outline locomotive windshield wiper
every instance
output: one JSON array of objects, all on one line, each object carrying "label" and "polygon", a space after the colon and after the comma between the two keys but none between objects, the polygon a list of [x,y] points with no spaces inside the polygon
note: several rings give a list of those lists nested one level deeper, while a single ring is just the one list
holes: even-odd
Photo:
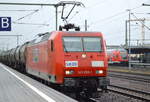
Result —
[{"label": "locomotive windshield wiper", "polygon": [[68,52],[66,48],[65,44],[63,44],[64,49],[66,53]]},{"label": "locomotive windshield wiper", "polygon": [[99,50],[100,53],[104,51],[103,50]]}]

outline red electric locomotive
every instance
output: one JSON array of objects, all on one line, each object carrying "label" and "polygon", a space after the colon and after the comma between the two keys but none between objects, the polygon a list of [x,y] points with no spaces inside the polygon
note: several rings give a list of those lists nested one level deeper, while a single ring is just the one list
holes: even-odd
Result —
[{"label": "red electric locomotive", "polygon": [[105,77],[107,77],[107,66],[108,68],[106,49],[105,41],[101,32],[82,32],[58,31],[54,31],[54,32],[42,34],[39,34],[39,37],[19,47],[17,47],[12,57],[15,57],[13,62],[17,62],[14,64],[21,66],[19,70],[25,71],[28,73],[41,78],[48,81],[48,82],[63,86],[68,88],[68,87],[72,89],[72,88],[79,92],[86,90],[87,90],[88,93],[92,93],[97,91],[97,88],[100,88],[104,90],[107,89],[107,85],[109,84],[109,80]]}]

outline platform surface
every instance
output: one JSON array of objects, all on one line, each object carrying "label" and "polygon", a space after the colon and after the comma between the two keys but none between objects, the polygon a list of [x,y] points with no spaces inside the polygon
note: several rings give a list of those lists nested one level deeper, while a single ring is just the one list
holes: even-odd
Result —
[{"label": "platform surface", "polygon": [[65,95],[37,81],[16,71],[0,63],[0,102],[77,102],[76,100],[72,99]]}]

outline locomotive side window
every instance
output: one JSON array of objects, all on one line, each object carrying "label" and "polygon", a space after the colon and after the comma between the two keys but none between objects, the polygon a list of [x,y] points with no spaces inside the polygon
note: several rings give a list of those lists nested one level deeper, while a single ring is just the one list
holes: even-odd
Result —
[{"label": "locomotive side window", "polygon": [[83,51],[82,42],[82,41],[81,37],[65,37],[63,38],[64,42],[64,50],[67,51]]},{"label": "locomotive side window", "polygon": [[84,37],[83,39],[84,47],[84,51],[102,51],[101,43],[101,39],[97,37]]},{"label": "locomotive side window", "polygon": [[52,39],[51,41],[51,51],[55,50],[54,49],[54,44]]}]

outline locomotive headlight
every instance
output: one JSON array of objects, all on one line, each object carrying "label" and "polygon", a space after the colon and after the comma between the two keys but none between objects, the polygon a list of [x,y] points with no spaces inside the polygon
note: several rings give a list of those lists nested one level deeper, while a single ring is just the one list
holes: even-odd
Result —
[{"label": "locomotive headlight", "polygon": [[86,54],[82,54],[82,58],[86,58]]},{"label": "locomotive headlight", "polygon": [[102,70],[96,70],[96,74],[101,74],[105,71]]},{"label": "locomotive headlight", "polygon": [[72,70],[66,70],[65,73],[66,75],[70,75],[74,73],[74,71]]}]

